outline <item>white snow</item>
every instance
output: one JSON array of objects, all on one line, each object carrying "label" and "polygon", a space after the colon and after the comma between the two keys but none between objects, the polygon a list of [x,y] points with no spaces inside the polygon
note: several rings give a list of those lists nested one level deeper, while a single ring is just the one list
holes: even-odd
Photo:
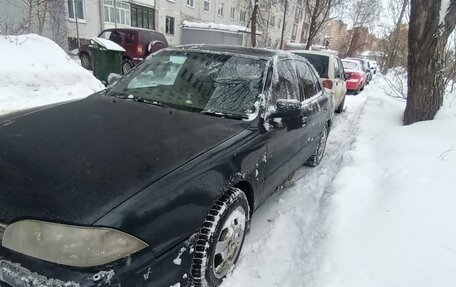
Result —
[{"label": "white snow", "polygon": [[390,286],[454,286],[456,267],[456,134],[456,94],[447,96],[445,104],[434,121],[421,122],[408,126],[402,126],[402,118],[405,104],[385,95],[386,83],[378,76],[360,95],[346,98],[346,111],[334,119],[334,125],[330,134],[325,158],[320,166],[314,169],[305,167],[297,171],[288,187],[277,192],[253,215],[251,232],[247,237],[237,267],[224,283],[222,287],[248,286],[252,287],[261,286],[363,287]]},{"label": "white snow", "polygon": [[0,85],[0,114],[11,112],[17,110],[59,102],[82,98],[105,88],[90,72],[84,69],[70,58],[57,44],[46,38],[32,34],[19,36],[0,36]]},{"label": "white snow", "polygon": [[125,52],[127,51],[122,47],[116,43],[110,40],[102,38],[95,37],[91,40],[102,46],[108,50],[109,50]]},{"label": "white snow", "polygon": [[443,23],[448,12],[448,8],[450,7],[450,0],[441,0],[441,2],[439,14],[439,24],[441,24]]}]

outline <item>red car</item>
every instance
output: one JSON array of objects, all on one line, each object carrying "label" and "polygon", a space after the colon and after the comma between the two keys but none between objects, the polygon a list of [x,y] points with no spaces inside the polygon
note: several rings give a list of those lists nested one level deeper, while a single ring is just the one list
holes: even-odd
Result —
[{"label": "red car", "polygon": [[348,91],[351,91],[355,93],[353,94],[357,94],[361,91],[364,90],[364,86],[366,85],[368,79],[368,75],[363,71],[363,69],[358,61],[344,59],[342,62],[344,68],[345,74],[349,74],[348,75],[346,82],[346,87]]},{"label": "red car", "polygon": [[[116,43],[125,49],[126,53],[123,60],[122,71],[124,74],[130,71],[133,66],[145,59],[148,55],[164,48],[168,47],[168,43],[163,34],[152,30],[137,28],[115,28],[103,30],[98,37],[110,40]],[[92,64],[91,55],[89,45],[84,45],[79,48],[78,53],[82,66],[87,69],[92,69]]]}]

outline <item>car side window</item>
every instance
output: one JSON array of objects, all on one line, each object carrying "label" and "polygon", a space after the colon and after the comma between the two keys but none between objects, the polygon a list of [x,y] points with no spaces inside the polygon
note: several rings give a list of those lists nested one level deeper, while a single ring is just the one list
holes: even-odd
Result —
[{"label": "car side window", "polygon": [[340,77],[340,68],[336,59],[334,58],[333,64],[334,66],[334,77],[335,79],[339,79]]},{"label": "car side window", "polygon": [[337,57],[337,62],[340,68],[340,77],[341,79],[345,79],[344,74],[344,68],[342,63],[340,59],[338,58]]},{"label": "car side window", "polygon": [[101,38],[108,39],[108,40],[110,39],[111,31],[106,31],[102,33],[98,36]]},{"label": "car side window", "polygon": [[276,75],[273,79],[272,93],[271,100],[270,104],[274,105],[278,99],[294,99],[301,100],[299,93],[298,81],[298,77],[291,60],[282,60],[277,63],[276,71]]},{"label": "car side window", "polygon": [[316,78],[317,80],[313,67],[311,70],[311,67],[306,63],[301,61],[297,61],[296,67],[297,67],[298,76],[299,80],[299,86],[301,94],[303,97],[303,99],[308,99],[314,96],[318,93],[319,86],[317,85]]}]

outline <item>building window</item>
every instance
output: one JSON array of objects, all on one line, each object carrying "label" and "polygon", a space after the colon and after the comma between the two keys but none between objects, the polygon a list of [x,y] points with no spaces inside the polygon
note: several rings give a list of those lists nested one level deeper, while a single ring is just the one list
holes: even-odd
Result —
[{"label": "building window", "polygon": [[151,8],[136,5],[132,4],[131,7],[131,26],[136,27],[150,29],[154,30],[155,28],[155,10]]},{"label": "building window", "polygon": [[104,16],[105,22],[112,23],[114,23],[126,25],[130,25],[131,16],[130,15],[130,4],[124,2],[118,1],[116,1],[116,7],[114,7],[114,1],[110,0],[105,0],[104,3]]},{"label": "building window", "polygon": [[82,0],[68,0],[68,6],[69,18],[74,20],[76,19],[75,15],[76,15],[78,19],[83,20],[85,19],[84,10],[84,1]]},{"label": "building window", "polygon": [[230,18],[231,20],[235,20],[235,9],[236,11],[235,7],[231,7],[230,14]]},{"label": "building window", "polygon": [[195,0],[187,0],[186,3],[187,1],[187,6],[191,7],[192,8],[196,7],[195,6]]},{"label": "building window", "polygon": [[203,11],[209,13],[210,13],[210,0],[204,0],[203,7]]},{"label": "building window", "polygon": [[240,21],[242,22],[246,22],[246,12],[245,11],[241,11],[240,14]]},{"label": "building window", "polygon": [[292,38],[291,36],[292,41],[295,41],[296,40],[297,32],[297,24],[293,24],[292,33]]},{"label": "building window", "polygon": [[172,35],[174,34],[174,30],[175,18],[173,17],[166,16],[166,33],[168,34],[172,34]]},{"label": "building window", "polygon": [[274,27],[275,25],[275,16],[272,16],[270,22],[270,26]]},{"label": "building window", "polygon": [[223,17],[224,15],[224,3],[219,3],[218,8],[218,16]]}]

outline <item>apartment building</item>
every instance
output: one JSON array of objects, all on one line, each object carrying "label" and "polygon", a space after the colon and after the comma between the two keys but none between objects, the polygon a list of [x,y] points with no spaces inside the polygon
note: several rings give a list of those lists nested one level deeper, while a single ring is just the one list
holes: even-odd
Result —
[{"label": "apartment building", "polygon": [[330,50],[341,51],[346,48],[349,38],[349,34],[347,28],[347,24],[340,20],[330,20],[326,25],[325,34],[327,41],[328,47]]},{"label": "apartment building", "polygon": [[[156,30],[163,33],[171,46],[188,43],[217,43],[236,44],[249,46],[251,43],[249,27],[251,23],[252,4],[251,0],[58,0],[51,3],[59,3],[59,14],[56,8],[52,8],[58,17],[52,21],[46,21],[47,25],[42,34],[56,41],[63,47],[70,50],[77,49],[80,44],[86,43],[93,37],[97,36],[103,29],[117,27],[140,27]],[[287,0],[286,11],[285,10],[284,0],[261,0],[257,28],[257,47],[280,48],[283,27],[284,31],[283,43],[293,42],[300,43],[306,38],[305,21],[310,18],[303,6],[304,0]],[[11,5],[11,0],[0,0],[1,7],[16,26],[24,25],[21,21],[26,18],[27,7],[23,5]],[[20,32],[39,33],[40,30],[31,24]],[[59,32],[54,30],[58,26]],[[58,21],[58,25],[52,24]]]}]

